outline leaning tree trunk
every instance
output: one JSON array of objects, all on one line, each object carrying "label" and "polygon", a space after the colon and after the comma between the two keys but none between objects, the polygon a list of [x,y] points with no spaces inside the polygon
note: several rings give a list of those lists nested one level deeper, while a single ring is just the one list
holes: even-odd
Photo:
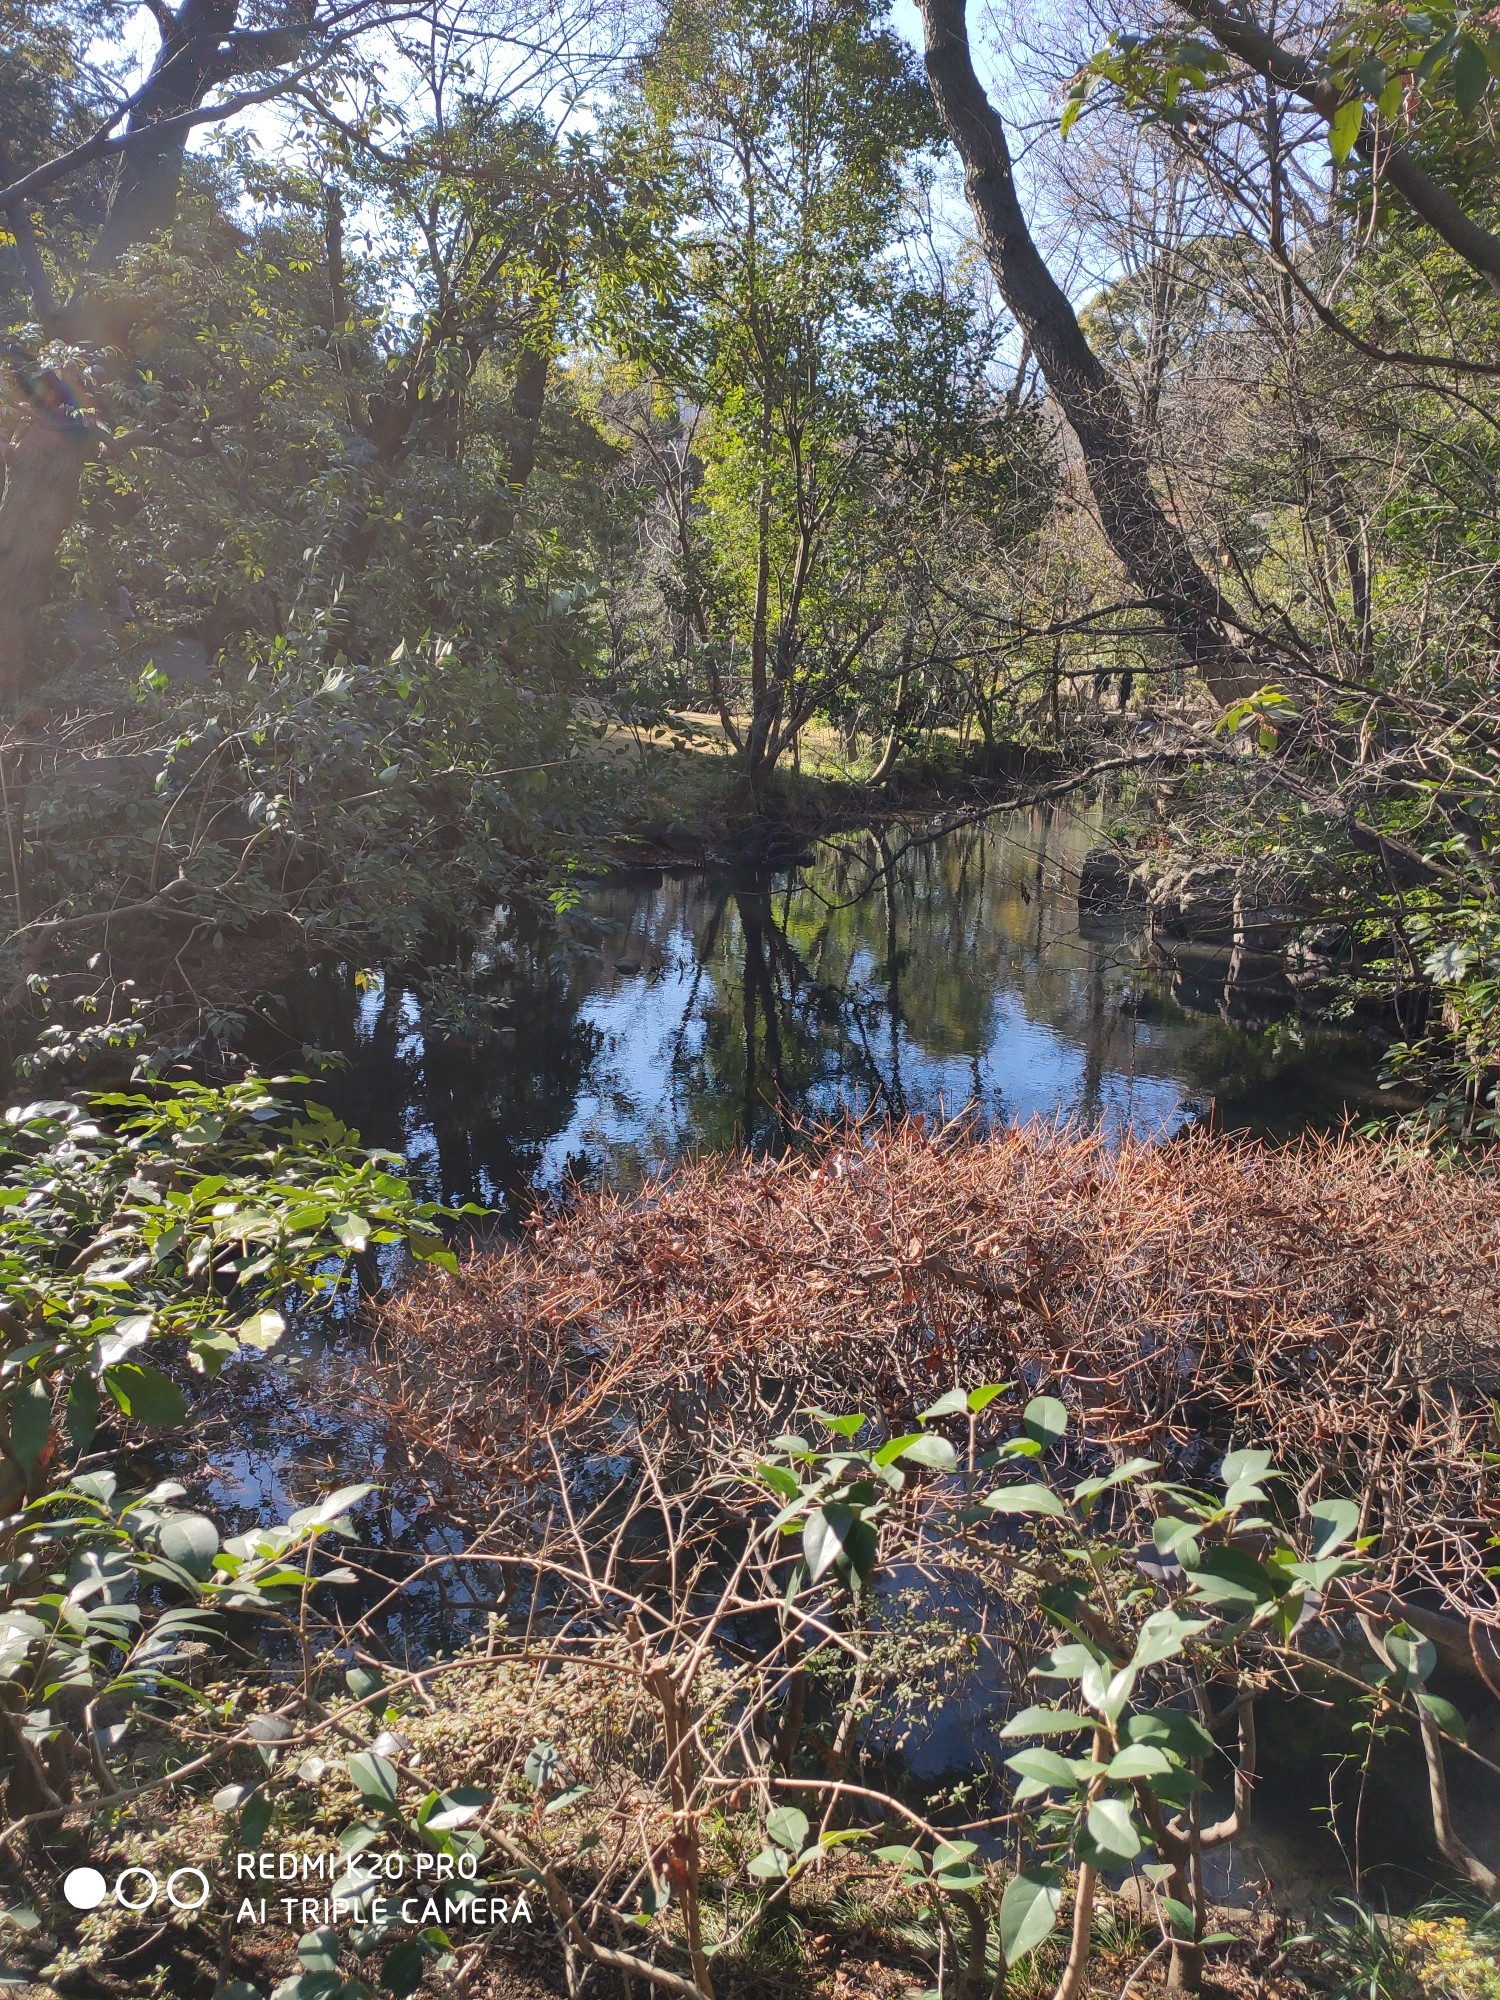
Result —
[{"label": "leaning tree trunk", "polygon": [[963,162],[966,192],[999,287],[1076,438],[1105,536],[1133,586],[1159,609],[1216,700],[1227,704],[1251,692],[1261,679],[1239,643],[1217,588],[1198,564],[1181,529],[1166,513],[1151,484],[1146,453],[1122,390],[1088,345],[1071,304],[1037,250],[1019,201],[1003,123],[973,69],[963,0],[919,0],[925,31],[927,74],[939,115]]}]

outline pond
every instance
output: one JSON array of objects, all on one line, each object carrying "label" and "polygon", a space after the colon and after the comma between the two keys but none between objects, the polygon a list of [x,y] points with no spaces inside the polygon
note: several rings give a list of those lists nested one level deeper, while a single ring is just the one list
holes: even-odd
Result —
[{"label": "pond", "polygon": [[[1029,812],[945,832],[854,833],[820,843],[805,866],[777,873],[635,872],[589,887],[561,925],[520,909],[501,909],[471,948],[462,977],[323,966],[266,1004],[252,1052],[265,1070],[303,1069],[316,1076],[316,1093],[369,1142],[402,1153],[428,1195],[480,1203],[509,1229],[532,1203],[578,1183],[636,1184],[688,1150],[785,1144],[806,1127],[852,1114],[1062,1120],[1163,1141],[1194,1119],[1281,1136],[1376,1113],[1378,1042],[1299,1021],[1254,985],[1153,964],[1141,925],[1079,911],[1082,857],[1099,838],[1098,816]],[[232,1369],[205,1420],[213,1434],[214,1503],[250,1514],[302,1505],[309,1492],[367,1473],[380,1444],[349,1410],[364,1334],[350,1316],[298,1326],[269,1369]],[[431,1543],[432,1521],[388,1524],[392,1544]]]},{"label": "pond", "polygon": [[371,1141],[403,1152],[431,1194],[511,1207],[575,1179],[635,1182],[688,1149],[781,1143],[797,1128],[852,1113],[1078,1121],[1115,1135],[1166,1136],[1194,1118],[1281,1135],[1385,1108],[1374,1083],[1379,1043],[1298,1022],[1279,999],[1215,965],[1153,967],[1141,928],[1078,909],[1082,857],[1099,836],[1095,817],[1032,812],[946,832],[855,833],[819,843],[806,866],[778,873],[625,873],[587,889],[559,927],[504,908],[472,946],[463,981],[327,966],[295,983],[267,1012],[256,1051],[263,1062],[319,1069],[319,1094]]}]

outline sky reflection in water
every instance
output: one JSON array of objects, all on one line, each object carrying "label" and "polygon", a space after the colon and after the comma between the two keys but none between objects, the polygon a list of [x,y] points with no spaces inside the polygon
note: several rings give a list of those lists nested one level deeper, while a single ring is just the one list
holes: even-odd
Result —
[{"label": "sky reflection in water", "polygon": [[[1078,913],[1078,866],[1098,831],[1088,820],[1031,813],[925,840],[858,833],[820,844],[811,866],[779,876],[687,873],[620,877],[587,891],[564,932],[504,911],[477,945],[464,988],[328,968],[292,991],[277,1025],[278,1061],[317,1048],[338,1056],[319,1092],[372,1142],[401,1149],[432,1192],[491,1203],[559,1187],[569,1176],[631,1183],[688,1149],[776,1143],[799,1123],[876,1110],[950,1118],[972,1107],[984,1122],[1066,1118],[1118,1135],[1163,1136],[1194,1115],[1275,1131],[1339,1123],[1347,1107],[1374,1103],[1372,1047],[1357,1037],[1242,1022],[1175,1005],[1170,982],[1145,970],[1140,934]],[[1193,990],[1197,1005],[1242,1015],[1244,994],[1225,1007],[1218,974]]]}]

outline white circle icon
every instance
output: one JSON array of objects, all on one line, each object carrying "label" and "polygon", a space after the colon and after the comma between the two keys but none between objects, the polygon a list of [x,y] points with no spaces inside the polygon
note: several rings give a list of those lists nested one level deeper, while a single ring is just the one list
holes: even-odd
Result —
[{"label": "white circle icon", "polygon": [[82,1910],[91,1910],[98,1907],[108,1895],[108,1885],[102,1873],[91,1867],[84,1866],[72,1869],[65,1878],[62,1886],[65,1899],[72,1907]]},{"label": "white circle icon", "polygon": [[[205,1872],[196,1867],[186,1866],[177,1869],[169,1876],[166,1885],[166,1893],[172,1906],[181,1910],[196,1910],[203,1907],[210,1895],[210,1888]],[[202,1891],[191,1901],[185,1893],[179,1896],[177,1886],[185,1878],[195,1878]]]},{"label": "white circle icon", "polygon": [[[116,1902],[126,1910],[139,1911],[149,1907],[155,1900],[161,1888],[158,1879],[150,1870],[137,1866],[125,1868],[116,1880],[114,1893]],[[125,1886],[130,1877],[140,1877],[146,1886],[144,1896],[134,1900],[127,1896]]]}]

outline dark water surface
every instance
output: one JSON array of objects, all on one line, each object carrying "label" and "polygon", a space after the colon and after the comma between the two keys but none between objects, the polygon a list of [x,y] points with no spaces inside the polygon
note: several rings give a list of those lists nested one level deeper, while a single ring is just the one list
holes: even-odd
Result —
[{"label": "dark water surface", "polygon": [[1188,973],[1151,967],[1140,929],[1078,911],[1079,864],[1099,834],[1090,820],[1029,813],[929,839],[911,830],[821,843],[808,866],[780,874],[633,873],[587,889],[559,932],[503,909],[475,945],[463,985],[344,967],[301,980],[266,1017],[260,1056],[282,1064],[332,1057],[319,1093],[370,1141],[401,1150],[434,1196],[513,1204],[574,1177],[632,1183],[689,1149],[775,1143],[797,1124],[871,1110],[950,1117],[972,1108],[984,1122],[1064,1118],[1117,1134],[1168,1135],[1191,1118],[1282,1134],[1377,1109],[1372,1042],[1300,1024],[1209,957]]}]

